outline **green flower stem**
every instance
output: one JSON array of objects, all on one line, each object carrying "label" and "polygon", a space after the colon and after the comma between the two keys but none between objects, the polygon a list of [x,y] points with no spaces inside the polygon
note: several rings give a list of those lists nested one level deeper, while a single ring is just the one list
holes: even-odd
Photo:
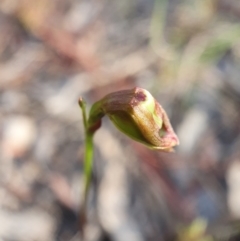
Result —
[{"label": "green flower stem", "polygon": [[88,124],[86,110],[86,104],[84,100],[80,98],[79,101],[79,105],[82,111],[83,122],[84,126],[85,140],[85,144],[84,163],[84,194],[82,206],[80,210],[80,229],[83,237],[84,235],[83,229],[86,223],[86,217],[87,199],[90,185],[91,181],[92,173],[93,151],[93,133],[91,133],[88,129]]},{"label": "green flower stem", "polygon": [[84,202],[85,204],[86,200],[90,183],[91,179],[92,168],[93,154],[93,133],[89,132],[88,129],[88,124],[86,110],[86,104],[84,100],[80,98],[79,101],[79,105],[82,111],[83,122],[84,126],[85,136],[85,145],[84,164],[84,179],[85,183],[84,192]]},{"label": "green flower stem", "polygon": [[85,143],[85,148],[84,165],[84,177],[85,181],[84,198],[84,203],[85,205],[86,201],[90,184],[92,175],[92,171],[93,153],[93,134],[86,132]]},{"label": "green flower stem", "polygon": [[83,122],[84,126],[85,138],[85,145],[84,164],[84,179],[85,183],[84,190],[84,205],[85,205],[87,197],[90,184],[91,180],[92,172],[93,152],[93,135],[94,133],[89,131],[86,111],[86,105],[85,101],[81,98],[79,100],[79,105],[82,111]]}]

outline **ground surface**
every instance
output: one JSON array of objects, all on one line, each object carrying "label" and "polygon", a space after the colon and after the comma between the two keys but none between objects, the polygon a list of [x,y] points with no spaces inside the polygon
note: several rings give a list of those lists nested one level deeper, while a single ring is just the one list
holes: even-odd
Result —
[{"label": "ground surface", "polygon": [[180,240],[229,240],[240,230],[236,221],[240,219],[240,67],[240,1],[215,0],[155,1],[149,0],[115,1],[11,0],[0,0],[0,187],[0,241],[21,241],[80,240],[79,233],[78,213],[83,184],[82,167],[84,149],[83,144],[84,139],[81,116],[77,101],[81,95],[90,104],[110,92],[139,86],[148,89],[165,108],[182,144],[171,154],[151,151],[123,136],[106,118],[95,138],[94,180],[89,199],[89,222],[87,229],[87,240],[139,241]]}]

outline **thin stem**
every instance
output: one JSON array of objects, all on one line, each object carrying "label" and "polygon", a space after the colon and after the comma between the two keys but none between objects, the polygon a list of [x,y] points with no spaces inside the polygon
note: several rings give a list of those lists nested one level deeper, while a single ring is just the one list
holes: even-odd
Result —
[{"label": "thin stem", "polygon": [[85,181],[84,194],[84,206],[87,198],[88,192],[92,174],[92,169],[93,151],[93,132],[92,134],[89,130],[88,132],[88,126],[86,110],[86,105],[85,101],[81,98],[80,98],[78,103],[82,111],[83,120],[85,132],[85,145],[84,164],[84,177]]},{"label": "thin stem", "polygon": [[83,120],[85,136],[85,143],[84,164],[84,193],[83,202],[80,211],[80,230],[84,240],[84,227],[86,223],[87,219],[86,220],[87,212],[87,199],[90,185],[91,181],[92,173],[93,151],[93,133],[89,132],[88,130],[88,126],[86,110],[86,105],[85,101],[81,98],[80,98],[78,103],[82,111]]},{"label": "thin stem", "polygon": [[86,201],[90,184],[92,175],[92,171],[93,153],[93,135],[87,132],[86,131],[85,148],[84,165],[84,174],[85,182],[84,199],[85,197],[84,204]]},{"label": "thin stem", "polygon": [[84,165],[84,191],[83,202],[80,211],[80,229],[83,241],[85,238],[84,227],[86,226],[87,220],[87,201],[92,174],[92,170],[93,150],[93,135],[86,132],[85,142],[85,146]]}]

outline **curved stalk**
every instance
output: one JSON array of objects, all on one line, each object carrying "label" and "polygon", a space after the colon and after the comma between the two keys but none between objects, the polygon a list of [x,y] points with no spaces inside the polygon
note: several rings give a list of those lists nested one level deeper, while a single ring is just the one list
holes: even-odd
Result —
[{"label": "curved stalk", "polygon": [[84,126],[85,140],[84,164],[84,186],[83,201],[82,205],[80,209],[80,226],[81,234],[84,238],[84,230],[83,230],[86,223],[87,203],[87,199],[90,185],[91,181],[92,173],[93,151],[93,133],[89,132],[88,130],[88,126],[86,110],[86,105],[84,100],[83,99],[79,99],[79,105],[82,111],[83,122]]},{"label": "curved stalk", "polygon": [[86,131],[85,144],[85,148],[84,165],[84,177],[85,181],[84,198],[84,203],[85,205],[86,201],[90,184],[91,180],[92,172],[93,152],[93,136],[91,133],[87,132]]}]

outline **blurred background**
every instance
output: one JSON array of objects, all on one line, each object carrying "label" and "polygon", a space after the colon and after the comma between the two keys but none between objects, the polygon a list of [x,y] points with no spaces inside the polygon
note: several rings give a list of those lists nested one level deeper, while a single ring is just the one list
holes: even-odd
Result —
[{"label": "blurred background", "polygon": [[81,95],[90,105],[108,93],[137,86],[148,89],[165,109],[180,140],[180,144],[175,153],[164,153],[150,150],[124,136],[105,117],[102,127],[95,136],[94,174],[88,205],[88,223],[86,229],[86,241],[211,241],[215,240],[226,241],[240,240],[240,159],[240,0],[75,0],[0,0],[0,241],[51,241],[80,240],[78,215],[83,189],[83,171],[84,137],[81,113],[77,103]]}]

